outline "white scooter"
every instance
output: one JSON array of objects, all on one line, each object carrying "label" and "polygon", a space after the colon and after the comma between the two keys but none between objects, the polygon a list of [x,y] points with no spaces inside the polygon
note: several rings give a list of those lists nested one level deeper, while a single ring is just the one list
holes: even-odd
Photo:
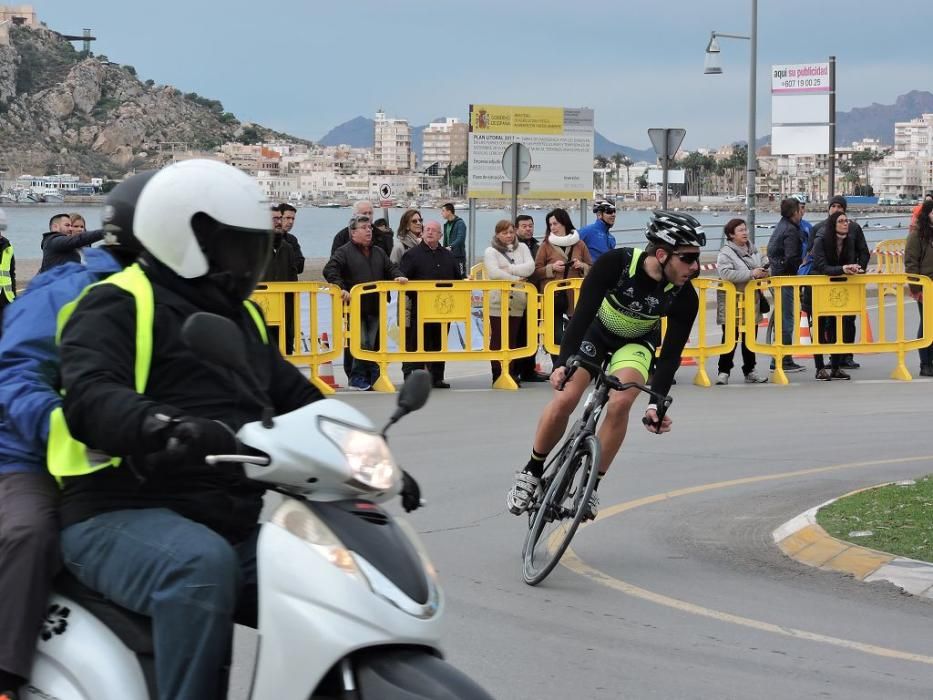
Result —
[{"label": "white scooter", "polygon": [[[257,549],[259,595],[258,653],[249,698],[256,700],[300,700],[332,698],[343,700],[491,699],[478,685],[441,659],[440,642],[444,600],[433,568],[412,529],[376,505],[399,493],[403,476],[384,440],[385,430],[404,415],[423,406],[431,389],[428,373],[413,373],[400,392],[397,409],[381,434],[363,414],[340,401],[325,399],[273,419],[269,409],[262,421],[244,425],[236,435],[249,454],[210,456],[211,463],[239,462],[247,475],[286,495],[260,532]],[[156,697],[150,619],[117,607],[66,575],[59,581],[50,604],[25,698],[32,700],[151,700]],[[230,321],[210,314],[194,314],[182,331],[188,344],[203,357],[250,377],[239,331]]]}]

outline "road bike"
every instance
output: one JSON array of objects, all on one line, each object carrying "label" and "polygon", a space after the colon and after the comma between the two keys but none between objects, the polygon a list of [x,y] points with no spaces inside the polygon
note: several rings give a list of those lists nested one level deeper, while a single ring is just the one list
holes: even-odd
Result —
[{"label": "road bike", "polygon": [[[586,506],[596,485],[601,449],[596,433],[597,424],[612,391],[623,391],[634,388],[653,397],[656,402],[658,419],[654,425],[659,427],[673,399],[658,394],[645,385],[635,382],[622,382],[616,377],[605,372],[605,365],[591,364],[576,355],[568,359],[566,375],[558,389],[562,388],[579,367],[583,367],[596,381],[585,401],[582,414],[567,434],[553,456],[545,466],[541,484],[529,508],[529,527],[523,547],[523,578],[528,585],[537,585],[547,577],[562,557],[585,515]],[[645,416],[642,422],[649,426],[652,422]]]}]

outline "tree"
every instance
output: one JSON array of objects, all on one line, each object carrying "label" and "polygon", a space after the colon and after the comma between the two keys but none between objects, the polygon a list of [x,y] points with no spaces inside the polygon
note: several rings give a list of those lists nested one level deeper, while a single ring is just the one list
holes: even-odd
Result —
[{"label": "tree", "polygon": [[[615,167],[616,181],[619,182],[620,178],[620,168],[625,164],[626,156],[618,151],[611,156],[611,160]],[[617,183],[617,189],[620,187]]]},{"label": "tree", "polygon": [[[609,160],[605,156],[601,155],[597,155],[594,160],[597,168],[603,171],[603,185],[602,189],[605,191],[607,187],[606,182],[606,174],[605,170],[609,164]],[[594,182],[595,180],[595,173],[594,175]],[[594,189],[595,187],[595,181],[594,183]]]},{"label": "tree", "polygon": [[647,172],[647,168],[641,175],[636,178],[636,183],[640,189],[646,189],[648,185]]},{"label": "tree", "polygon": [[468,161],[464,161],[450,168],[450,182],[451,188],[457,191],[460,195],[465,188],[468,180]]},{"label": "tree", "polygon": [[243,129],[238,139],[238,142],[245,145],[253,145],[261,142],[261,136],[255,127],[250,126]]}]

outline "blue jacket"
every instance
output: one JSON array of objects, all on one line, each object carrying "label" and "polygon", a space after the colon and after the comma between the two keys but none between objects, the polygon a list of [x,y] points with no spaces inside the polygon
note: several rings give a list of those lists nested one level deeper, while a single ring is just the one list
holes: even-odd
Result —
[{"label": "blue jacket", "polygon": [[583,227],[578,230],[580,238],[588,248],[593,264],[595,264],[599,257],[603,254],[616,248],[616,238],[610,234],[610,227],[603,221],[598,219],[592,223]]},{"label": "blue jacket", "polygon": [[58,313],[62,306],[76,298],[85,287],[123,268],[106,250],[88,249],[83,252],[85,263],[67,263],[40,274],[31,282],[26,292],[7,308],[3,320],[3,332],[0,336],[0,473],[46,472],[46,445],[51,411],[61,405],[58,350],[55,340]]}]

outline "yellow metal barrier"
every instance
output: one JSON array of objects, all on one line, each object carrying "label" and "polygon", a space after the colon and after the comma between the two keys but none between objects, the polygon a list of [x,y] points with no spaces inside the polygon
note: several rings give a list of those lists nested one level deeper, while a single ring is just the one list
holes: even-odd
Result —
[{"label": "yellow metal barrier", "polygon": [[[933,293],[933,282],[926,276],[899,274],[874,274],[835,277],[824,276],[774,277],[749,282],[744,300],[746,332],[750,330],[749,318],[754,308],[755,296],[747,294],[751,289],[772,290],[774,302],[772,311],[775,327],[773,343],[761,342],[752,334],[747,335],[747,343],[750,350],[775,357],[775,367],[772,382],[779,384],[789,383],[782,366],[783,357],[803,352],[824,353],[896,353],[897,363],[890,376],[894,379],[908,380],[912,378],[905,364],[905,352],[929,346],[933,340],[933,308],[924,307],[924,336],[918,339],[909,338],[905,320],[905,284],[921,285],[924,294]],[[802,343],[799,322],[801,316],[801,290],[804,286],[812,289],[812,328],[819,329],[819,319],[833,319],[837,341],[833,343],[821,343],[818,330],[810,343]],[[782,343],[784,289],[792,289],[794,324],[792,343]],[[861,335],[854,343],[842,343],[842,319],[846,316],[859,316],[862,322]],[[867,307],[868,297],[876,295],[879,302],[872,333],[872,319]],[[895,296],[892,313],[885,304],[882,289],[890,286]]]},{"label": "yellow metal barrier", "polygon": [[878,274],[901,274],[905,273],[905,262],[904,258],[906,241],[903,239],[889,239],[878,243],[874,252],[876,256]]},{"label": "yellow metal barrier", "polygon": [[481,262],[474,265],[470,268],[468,279],[473,280],[485,280],[489,278],[487,278],[485,266],[483,262]]},{"label": "yellow metal barrier", "polygon": [[[503,370],[493,386],[499,389],[517,390],[518,386],[507,370],[509,361],[534,354],[538,346],[537,332],[538,300],[536,288],[527,282],[485,281],[442,281],[379,282],[357,285],[352,288],[350,300],[350,319],[359,319],[362,299],[372,295],[384,296],[392,291],[398,293],[398,311],[396,320],[390,324],[388,304],[379,301],[378,335],[373,349],[363,349],[358,323],[351,325],[349,335],[350,349],[354,357],[376,363],[381,374],[373,386],[374,390],[391,392],[396,389],[388,378],[387,367],[392,362],[431,361],[497,360],[503,362]],[[527,312],[525,316],[527,343],[517,347],[508,347],[515,342],[509,338],[508,309],[512,294],[524,293],[527,298]],[[490,301],[495,294],[504,297],[500,307],[504,313],[499,317],[502,350],[490,349],[491,326]],[[416,295],[417,317],[417,338],[414,349],[406,348],[405,325],[409,295]],[[424,323],[441,323],[441,350],[424,350]],[[451,323],[462,323],[464,331],[463,349],[449,348],[449,329]],[[480,349],[473,349],[475,337],[481,335]],[[390,349],[390,342],[394,339],[397,349]]]},{"label": "yellow metal barrier", "polygon": [[[699,308],[696,327],[698,330],[695,344],[690,343],[685,347],[682,357],[686,359],[686,364],[696,364],[698,370],[693,382],[699,386],[712,386],[704,364],[708,358],[730,351],[735,347],[735,332],[728,333],[724,342],[708,343],[710,324],[717,330],[716,317],[716,294],[724,294],[726,307],[725,326],[734,330],[737,326],[737,310],[736,291],[734,285],[730,282],[713,278],[698,278],[691,281],[699,297]],[[554,316],[556,293],[569,291],[575,304],[583,280],[579,278],[564,280],[556,280],[548,283],[542,292],[543,344],[546,351],[552,354],[559,354],[560,346],[555,337],[555,324],[550,321]],[[662,318],[662,344],[667,322],[667,318]]]},{"label": "yellow metal barrier", "polygon": [[[321,377],[321,366],[334,360],[342,355],[344,344],[343,307],[340,289],[325,282],[270,282],[259,284],[251,297],[262,310],[268,326],[277,330],[279,348],[283,356],[296,366],[308,366],[310,370],[310,380],[323,394],[332,394],[336,390]],[[292,324],[294,353],[286,355],[286,295],[295,295],[292,307]],[[307,328],[308,342],[305,346],[302,328]]]}]

